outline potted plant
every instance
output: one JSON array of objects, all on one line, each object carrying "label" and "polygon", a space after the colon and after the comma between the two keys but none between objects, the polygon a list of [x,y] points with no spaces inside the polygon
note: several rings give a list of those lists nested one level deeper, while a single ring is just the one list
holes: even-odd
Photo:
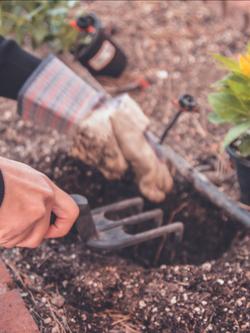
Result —
[{"label": "potted plant", "polygon": [[238,60],[220,55],[214,55],[218,62],[223,65],[227,72],[225,76],[214,84],[214,92],[210,93],[208,99],[213,111],[213,112],[209,114],[209,119],[212,123],[219,124],[229,124],[231,127],[225,136],[223,143],[223,147],[228,153],[236,168],[241,192],[241,201],[245,204],[250,204],[250,46],[248,46],[246,53],[242,55],[240,55]]}]

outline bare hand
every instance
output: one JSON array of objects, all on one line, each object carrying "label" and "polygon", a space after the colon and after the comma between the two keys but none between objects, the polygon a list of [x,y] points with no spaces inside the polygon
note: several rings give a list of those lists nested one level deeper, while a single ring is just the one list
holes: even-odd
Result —
[{"label": "bare hand", "polygon": [[[71,197],[59,188],[47,177],[43,174],[24,164],[3,158],[0,158],[0,167],[4,178],[5,190],[4,198],[0,210],[0,246],[7,248],[11,248],[15,246],[33,248],[38,247],[45,238],[62,237],[68,233],[78,216],[79,210],[77,206]],[[53,212],[57,217],[55,223],[50,226],[51,213]]]}]

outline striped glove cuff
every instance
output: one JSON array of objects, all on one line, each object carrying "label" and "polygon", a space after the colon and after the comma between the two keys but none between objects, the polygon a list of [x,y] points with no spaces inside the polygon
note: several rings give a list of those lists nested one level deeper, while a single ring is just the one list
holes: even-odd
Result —
[{"label": "striped glove cuff", "polygon": [[94,109],[98,105],[105,99],[104,94],[96,91],[95,89],[85,82],[57,58],[52,55],[50,55],[41,63],[24,84],[19,93],[18,98],[18,112],[26,120],[30,120],[37,124],[57,129],[60,132],[66,132],[74,125],[76,125]]}]

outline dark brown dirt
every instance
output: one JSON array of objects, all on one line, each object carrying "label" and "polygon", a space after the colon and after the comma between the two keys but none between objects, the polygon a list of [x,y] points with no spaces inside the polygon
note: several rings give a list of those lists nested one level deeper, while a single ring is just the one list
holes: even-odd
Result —
[{"label": "dark brown dirt", "polygon": [[[250,236],[238,225],[200,196],[176,175],[175,191],[160,205],[164,210],[166,223],[181,220],[185,225],[184,241],[171,247],[170,239],[165,245],[158,259],[159,241],[116,253],[100,253],[88,250],[73,231],[65,239],[48,241],[36,250],[25,250],[15,249],[2,251],[3,258],[10,269],[25,301],[43,333],[71,332],[78,333],[123,332],[121,333],[148,332],[180,333],[185,332],[250,332]],[[236,54],[242,50],[248,38],[247,30],[241,33],[242,15],[236,11],[224,18],[221,13],[221,7],[218,2],[184,1],[95,1],[84,5],[90,10],[95,10],[106,23],[112,23],[117,31],[115,37],[127,51],[130,59],[129,67],[123,77],[117,81],[101,79],[106,88],[121,87],[142,74],[157,79],[147,91],[132,93],[152,120],[152,130],[159,135],[173,111],[171,100],[188,91],[196,96],[202,108],[200,115],[183,115],[178,126],[172,131],[167,141],[191,163],[209,169],[211,177],[232,197],[239,198],[234,174],[225,156],[217,155],[224,130],[212,127],[206,120],[207,107],[206,98],[211,83],[220,76],[208,54],[221,51],[228,54]],[[108,182],[96,171],[73,159],[68,152],[70,140],[53,132],[34,128],[14,115],[15,104],[2,99],[0,104],[1,112],[1,134],[0,151],[3,156],[23,161],[44,172],[66,191],[84,194],[88,197],[92,208],[117,200],[138,195],[132,176],[128,172],[121,181]],[[156,206],[151,203],[145,202],[146,210]]]}]

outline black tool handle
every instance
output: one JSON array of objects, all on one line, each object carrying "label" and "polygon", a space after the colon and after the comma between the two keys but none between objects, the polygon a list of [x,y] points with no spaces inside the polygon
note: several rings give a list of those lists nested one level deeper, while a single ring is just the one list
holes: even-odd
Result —
[{"label": "black tool handle", "polygon": [[93,236],[95,236],[97,233],[95,225],[90,209],[87,198],[81,195],[77,194],[71,194],[71,196],[78,206],[80,211],[79,215],[75,224],[77,230],[80,236],[83,241],[86,241]]},{"label": "black tool handle", "polygon": [[[79,215],[75,223],[75,226],[82,240],[85,242],[90,238],[96,235],[97,235],[95,224],[91,213],[87,198],[81,195],[77,194],[71,194],[72,199],[73,199],[78,206],[79,208]],[[51,218],[51,224],[54,224],[56,220],[56,216],[52,211]]]}]

